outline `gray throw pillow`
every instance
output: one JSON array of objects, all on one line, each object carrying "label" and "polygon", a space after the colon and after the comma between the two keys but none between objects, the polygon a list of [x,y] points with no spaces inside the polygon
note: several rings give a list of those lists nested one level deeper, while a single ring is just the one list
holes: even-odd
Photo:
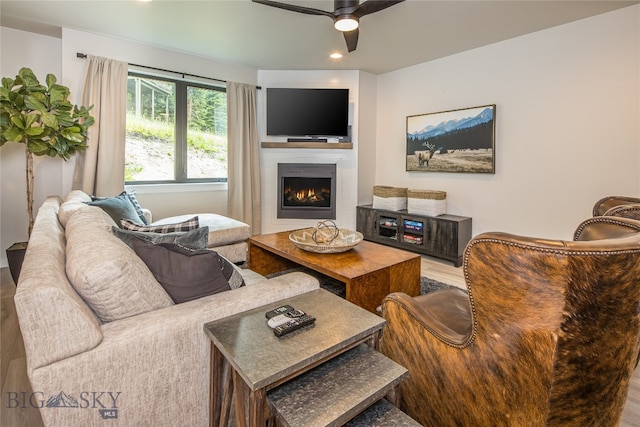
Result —
[{"label": "gray throw pillow", "polygon": [[119,226],[122,219],[126,219],[141,225],[139,217],[135,209],[126,193],[121,193],[120,195],[108,198],[96,198],[90,202],[84,202],[91,206],[97,206],[104,210]]},{"label": "gray throw pillow", "polygon": [[220,265],[223,275],[228,282],[231,289],[235,289],[245,285],[244,279],[237,267],[232,264],[229,260],[222,255],[218,254],[218,261]]},{"label": "gray throw pillow", "polygon": [[146,243],[136,238],[132,243],[135,252],[145,263],[156,279],[163,287],[176,304],[196,299],[231,289],[222,272],[216,252],[203,249],[191,249],[184,246],[171,243],[163,243],[155,245]]},{"label": "gray throw pillow", "polygon": [[165,243],[171,243],[180,244],[195,249],[206,249],[208,240],[208,227],[201,227],[191,231],[186,232],[164,233],[141,232],[126,230],[113,226],[112,229],[113,234],[119,238],[130,247],[133,248],[132,240],[140,239],[146,242],[154,244]]}]

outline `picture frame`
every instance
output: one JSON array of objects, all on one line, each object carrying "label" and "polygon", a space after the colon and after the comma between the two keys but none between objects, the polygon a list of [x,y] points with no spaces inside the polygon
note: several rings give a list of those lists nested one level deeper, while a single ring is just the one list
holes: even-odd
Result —
[{"label": "picture frame", "polygon": [[406,124],[406,171],[413,172],[479,173],[495,174],[495,127],[496,107],[495,103],[481,106],[418,115],[408,116]]}]

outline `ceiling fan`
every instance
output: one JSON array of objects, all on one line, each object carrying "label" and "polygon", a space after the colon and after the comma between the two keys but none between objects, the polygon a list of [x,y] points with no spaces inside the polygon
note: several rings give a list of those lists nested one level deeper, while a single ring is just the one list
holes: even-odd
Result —
[{"label": "ceiling fan", "polygon": [[405,0],[368,0],[361,3],[357,0],[334,0],[334,11],[330,12],[318,9],[302,6],[295,5],[269,0],[252,0],[253,2],[300,13],[315,15],[322,15],[330,17],[334,22],[334,27],[343,33],[349,53],[356,50],[359,33],[358,27],[360,17],[377,12],[404,1]]}]

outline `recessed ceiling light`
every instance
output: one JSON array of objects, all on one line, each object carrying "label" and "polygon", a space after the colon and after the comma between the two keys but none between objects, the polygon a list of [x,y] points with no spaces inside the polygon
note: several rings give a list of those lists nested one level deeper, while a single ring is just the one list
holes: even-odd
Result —
[{"label": "recessed ceiling light", "polygon": [[343,57],[344,56],[340,53],[336,52],[330,54],[330,58],[335,59],[339,59]]}]

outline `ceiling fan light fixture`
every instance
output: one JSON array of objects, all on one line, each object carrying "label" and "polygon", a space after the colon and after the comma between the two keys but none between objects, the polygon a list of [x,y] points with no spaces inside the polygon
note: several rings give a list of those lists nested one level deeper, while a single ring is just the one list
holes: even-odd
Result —
[{"label": "ceiling fan light fixture", "polygon": [[358,28],[359,24],[359,20],[357,16],[346,14],[348,15],[341,15],[336,18],[334,22],[334,27],[338,30],[344,32],[352,31]]}]

